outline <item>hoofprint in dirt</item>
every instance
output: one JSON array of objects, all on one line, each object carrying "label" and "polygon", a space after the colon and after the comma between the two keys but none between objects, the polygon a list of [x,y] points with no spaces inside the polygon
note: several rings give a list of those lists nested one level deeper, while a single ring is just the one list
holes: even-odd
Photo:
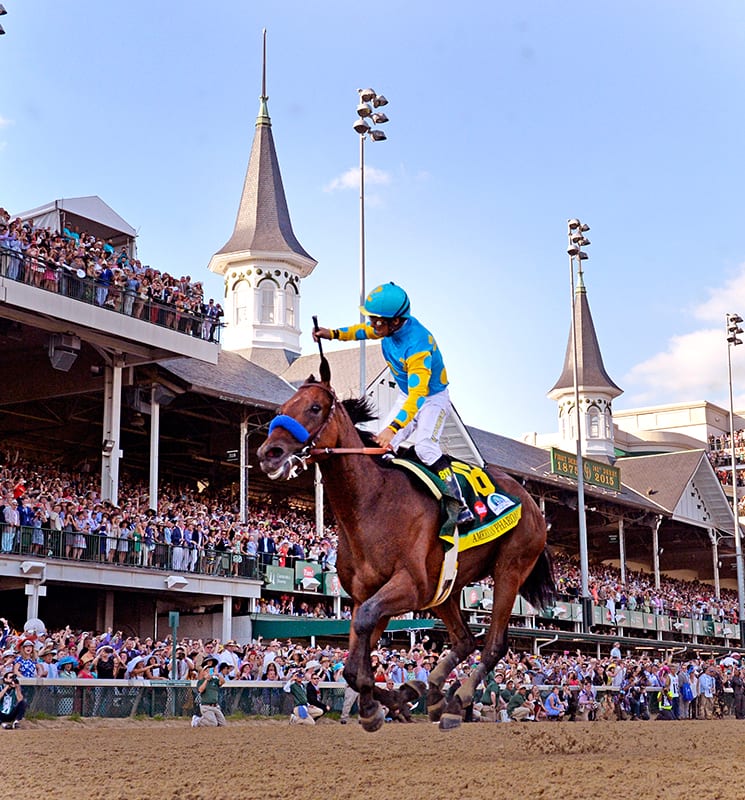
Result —
[{"label": "hoofprint in dirt", "polygon": [[82,720],[25,721],[21,730],[0,732],[0,784],[3,797],[42,796],[51,800],[100,800],[161,800],[178,797],[182,800],[306,800],[314,796],[353,800],[378,794],[416,800],[450,796],[465,800],[494,800],[528,796],[532,798],[591,797],[595,800],[642,797],[646,800],[680,800],[703,796],[709,800],[737,800],[745,796],[745,770],[739,767],[745,723],[730,718],[723,721],[467,724],[447,736],[430,723],[386,724],[378,734],[366,734],[357,723],[341,726],[334,720],[322,720],[315,727],[289,726],[286,720],[239,721],[219,729],[192,729],[188,720]]}]

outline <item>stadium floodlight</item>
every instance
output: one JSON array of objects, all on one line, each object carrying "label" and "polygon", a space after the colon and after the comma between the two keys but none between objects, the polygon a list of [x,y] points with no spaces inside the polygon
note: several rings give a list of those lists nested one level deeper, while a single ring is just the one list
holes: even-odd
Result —
[{"label": "stadium floodlight", "polygon": [[743,563],[742,543],[738,495],[738,484],[737,461],[735,441],[734,409],[731,349],[743,343],[739,336],[744,333],[740,324],[744,321],[740,315],[729,312],[726,316],[726,334],[728,361],[728,368],[730,437],[732,492],[733,527],[737,577],[738,607],[738,617],[740,629],[741,642],[745,641],[745,595],[745,567]]},{"label": "stadium floodlight", "polygon": [[[365,180],[364,142],[368,135],[373,142],[385,141],[387,137],[384,132],[370,126],[369,119],[375,126],[389,122],[387,115],[382,112],[373,113],[373,109],[379,108],[388,104],[388,100],[383,95],[379,95],[371,88],[357,89],[359,96],[359,103],[356,109],[359,118],[353,127],[360,137],[360,273],[359,306],[364,307],[366,295],[365,256]],[[366,372],[365,339],[360,339],[360,396],[364,397],[366,393]],[[360,322],[364,323],[364,314],[360,313]]]},{"label": "stadium floodlight", "polygon": [[575,259],[576,261],[579,284],[582,285],[583,261],[588,259],[588,254],[579,248],[585,243],[590,244],[582,234],[589,230],[589,226],[584,224],[577,218],[571,218],[567,221],[568,247],[566,252],[569,256],[571,297],[571,333],[573,357],[573,378],[576,421],[577,499],[578,525],[580,560],[580,593],[582,605],[582,622],[584,631],[589,632],[592,621],[592,602],[589,590],[589,568],[586,517],[584,494],[584,473],[582,451],[582,420],[579,393],[576,310],[579,295],[575,290]]}]

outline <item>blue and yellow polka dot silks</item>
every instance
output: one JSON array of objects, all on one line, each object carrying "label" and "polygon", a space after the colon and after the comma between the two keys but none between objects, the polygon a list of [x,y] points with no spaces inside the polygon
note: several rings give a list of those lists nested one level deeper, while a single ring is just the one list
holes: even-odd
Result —
[{"label": "blue and yellow polka dot silks", "polygon": [[[431,333],[415,317],[409,317],[397,332],[382,339],[382,352],[397,385],[407,396],[405,403],[390,427],[398,431],[410,422],[428,397],[443,391],[448,385],[447,374],[441,353]],[[334,330],[332,336],[341,340],[379,339],[371,325],[359,324]]]}]

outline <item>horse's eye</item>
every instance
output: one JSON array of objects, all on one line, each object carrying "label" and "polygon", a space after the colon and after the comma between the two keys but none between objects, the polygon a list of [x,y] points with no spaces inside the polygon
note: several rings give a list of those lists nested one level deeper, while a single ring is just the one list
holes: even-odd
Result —
[{"label": "horse's eye", "polygon": [[316,403],[315,403],[311,406],[310,411],[315,414],[316,414],[320,413],[322,409],[321,408],[320,404]]}]

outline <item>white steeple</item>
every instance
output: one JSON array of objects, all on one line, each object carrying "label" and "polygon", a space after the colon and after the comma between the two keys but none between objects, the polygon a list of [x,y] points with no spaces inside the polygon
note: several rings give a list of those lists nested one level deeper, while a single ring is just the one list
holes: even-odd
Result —
[{"label": "white steeple", "polygon": [[263,39],[262,92],[255,134],[234,231],[229,240],[210,260],[209,269],[225,278],[224,328],[220,336],[224,350],[238,351],[255,361],[264,362],[275,367],[289,363],[300,354],[300,282],[312,272],[317,263],[300,245],[293,231],[288,210],[267,107],[266,80],[266,30]]}]

